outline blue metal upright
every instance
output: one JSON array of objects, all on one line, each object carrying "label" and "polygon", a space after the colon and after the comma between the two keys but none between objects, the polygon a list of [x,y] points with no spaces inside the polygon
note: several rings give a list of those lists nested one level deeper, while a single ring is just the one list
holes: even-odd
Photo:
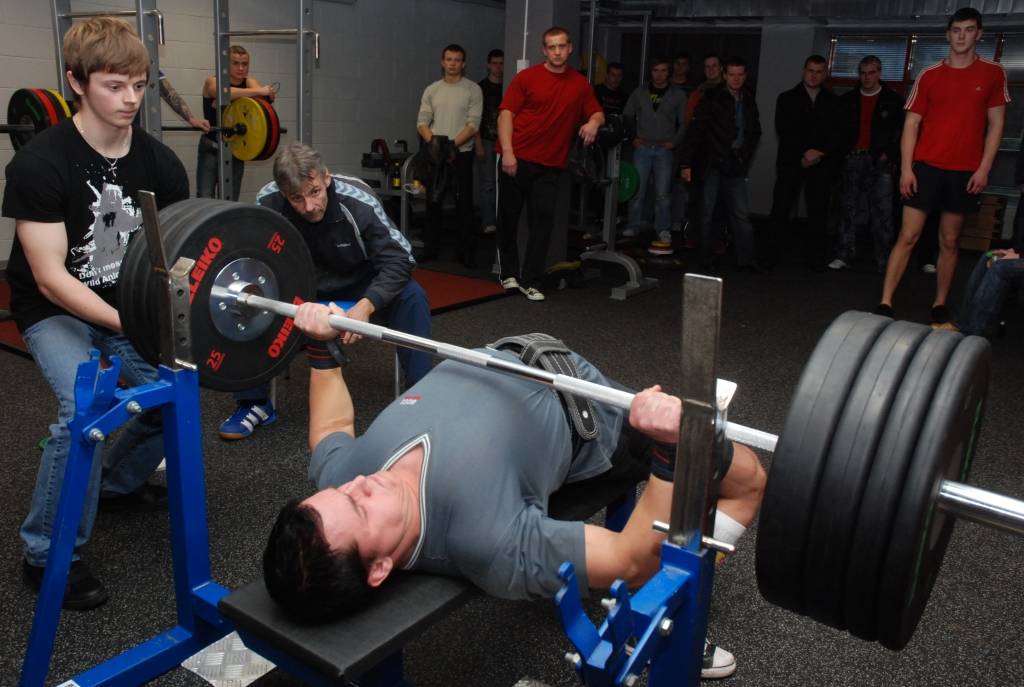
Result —
[{"label": "blue metal upright", "polygon": [[109,369],[100,369],[98,352],[93,352],[89,360],[79,366],[75,387],[76,413],[70,425],[72,442],[49,553],[20,680],[21,687],[42,687],[47,675],[92,461],[98,458],[98,448],[103,439],[135,415],[159,407],[163,417],[172,549],[178,624],[171,629],[73,678],[73,683],[82,687],[90,685],[138,685],[165,672],[234,629],[217,611],[217,602],[229,591],[211,580],[199,403],[198,373],[193,369],[160,367],[157,382],[125,390],[116,389],[122,361],[114,355]]}]

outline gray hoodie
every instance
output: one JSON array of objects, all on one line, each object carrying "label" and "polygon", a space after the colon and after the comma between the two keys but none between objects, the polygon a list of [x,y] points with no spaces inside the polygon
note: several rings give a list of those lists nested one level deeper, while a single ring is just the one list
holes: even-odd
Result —
[{"label": "gray hoodie", "polygon": [[670,142],[677,146],[682,142],[685,132],[686,108],[687,96],[681,89],[669,87],[663,95],[659,106],[656,112],[651,102],[648,84],[636,88],[629,98],[623,112],[623,118],[627,121],[635,117],[637,136],[649,143],[657,143]]}]

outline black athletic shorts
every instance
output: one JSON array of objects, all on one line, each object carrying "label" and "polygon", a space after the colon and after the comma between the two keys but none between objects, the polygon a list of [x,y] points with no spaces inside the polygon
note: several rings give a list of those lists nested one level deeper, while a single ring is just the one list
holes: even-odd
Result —
[{"label": "black athletic shorts", "polygon": [[971,194],[967,192],[967,183],[974,172],[946,170],[937,168],[920,161],[915,161],[912,166],[918,182],[918,191],[908,199],[903,200],[904,205],[929,213],[936,211],[965,214],[977,212],[980,204],[980,194]]}]

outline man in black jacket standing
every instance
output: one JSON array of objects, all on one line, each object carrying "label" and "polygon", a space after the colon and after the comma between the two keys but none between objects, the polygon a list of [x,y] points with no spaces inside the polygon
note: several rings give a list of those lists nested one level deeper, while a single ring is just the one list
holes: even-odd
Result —
[{"label": "man in black jacket standing", "polygon": [[710,242],[713,212],[720,190],[726,211],[728,223],[733,236],[737,266],[760,273],[752,226],[749,217],[746,177],[750,162],[761,135],[759,115],[753,94],[744,87],[747,78],[746,63],[740,58],[731,58],[726,62],[724,84],[707,91],[696,108],[693,122],[687,130],[680,151],[681,177],[688,182],[692,180],[694,160],[702,160],[702,167],[698,172],[703,179],[700,259],[702,268],[712,268],[712,256]]},{"label": "man in black jacket standing", "polygon": [[768,250],[773,262],[779,259],[781,229],[788,226],[802,188],[805,193],[807,212],[807,230],[802,242],[803,256],[808,268],[822,270],[826,260],[826,226],[832,174],[834,170],[829,148],[831,111],[837,97],[823,84],[826,77],[826,59],[819,55],[811,55],[805,60],[801,82],[778,96],[776,104],[775,127],[778,139],[778,147]]},{"label": "man in black jacket standing", "polygon": [[870,54],[861,60],[858,67],[860,85],[837,99],[835,124],[837,145],[836,156],[842,156],[841,212],[836,257],[827,267],[837,270],[846,268],[855,254],[856,232],[858,226],[866,223],[870,226],[878,269],[884,273],[893,239],[893,201],[894,189],[892,172],[899,160],[899,147],[904,117],[902,97],[880,82],[882,65],[878,57]]}]

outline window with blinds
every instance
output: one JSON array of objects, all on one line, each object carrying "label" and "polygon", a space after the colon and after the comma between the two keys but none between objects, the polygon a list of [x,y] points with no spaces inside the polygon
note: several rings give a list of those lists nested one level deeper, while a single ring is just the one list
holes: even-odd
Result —
[{"label": "window with blinds", "polygon": [[[949,46],[944,33],[934,35],[918,35],[910,37],[911,42],[910,63],[910,81],[914,80],[922,70],[943,60],[949,54]],[[978,56],[994,61],[998,36],[994,40],[984,36],[978,42],[975,49]]]},{"label": "window with blinds", "polygon": [[848,79],[855,80],[859,78],[858,67],[861,60],[870,54],[879,58],[882,64],[882,79],[886,81],[903,81],[907,47],[907,35],[850,36],[835,36],[830,73],[833,79]]}]

